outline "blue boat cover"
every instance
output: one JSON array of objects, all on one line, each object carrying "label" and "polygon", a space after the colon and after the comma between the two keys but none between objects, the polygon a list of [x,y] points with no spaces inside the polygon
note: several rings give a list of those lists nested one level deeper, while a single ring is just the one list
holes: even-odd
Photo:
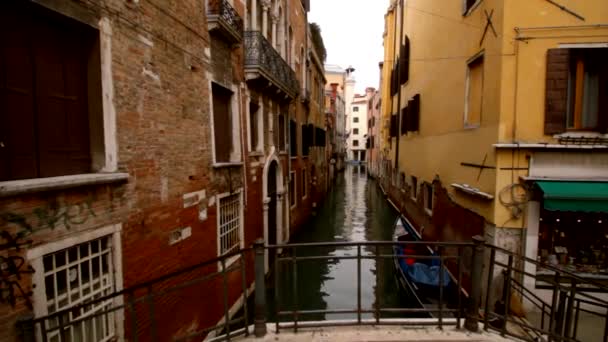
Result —
[{"label": "blue boat cover", "polygon": [[[426,285],[438,287],[440,282],[439,266],[429,266],[425,264],[417,262],[407,267],[407,272],[409,276],[414,282]],[[443,286],[447,286],[450,282],[450,278],[448,272],[445,267],[443,270]]]}]

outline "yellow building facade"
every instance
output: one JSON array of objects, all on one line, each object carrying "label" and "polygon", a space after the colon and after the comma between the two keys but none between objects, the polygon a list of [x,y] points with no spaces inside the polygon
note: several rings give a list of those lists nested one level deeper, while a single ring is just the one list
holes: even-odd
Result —
[{"label": "yellow building facade", "polygon": [[[476,234],[485,235],[486,241],[543,260],[554,254],[564,263],[586,260],[576,251],[594,241],[592,249],[608,256],[608,190],[608,66],[608,2],[601,0],[561,0],[559,6],[547,1],[507,0],[400,0],[392,2],[385,17],[384,49],[385,53],[382,77],[382,143],[384,174],[382,184],[393,202],[412,223],[425,240],[469,240]],[[572,202],[561,199],[554,189],[562,191]],[[604,266],[606,258],[597,257],[596,264]]]}]

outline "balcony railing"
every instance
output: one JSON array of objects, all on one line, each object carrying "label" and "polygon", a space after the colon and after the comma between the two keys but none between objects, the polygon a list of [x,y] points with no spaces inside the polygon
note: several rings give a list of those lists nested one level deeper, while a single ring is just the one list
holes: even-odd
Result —
[{"label": "balcony railing", "polygon": [[233,43],[239,43],[242,41],[244,24],[242,19],[234,8],[229,4],[227,0],[208,0],[207,18],[209,31],[216,31],[223,35],[227,39]]},{"label": "balcony railing", "polygon": [[[586,318],[595,317],[594,335],[608,341],[608,302],[596,294],[608,292],[605,284],[578,276],[566,270],[531,259],[485,243],[481,237],[475,237],[472,242],[381,241],[308,243],[277,245],[264,245],[260,239],[250,248],[237,251],[117,292],[89,300],[73,307],[20,323],[24,342],[35,341],[36,331],[44,342],[48,340],[69,341],[71,335],[92,327],[92,322],[98,317],[103,317],[103,321],[124,324],[124,337],[130,341],[188,341],[195,338],[202,339],[210,332],[215,332],[219,339],[229,340],[235,336],[253,333],[258,337],[266,335],[266,322],[274,322],[277,331],[324,326],[362,325],[368,324],[383,325],[421,326],[420,320],[406,319],[412,315],[428,317],[423,325],[463,327],[471,331],[478,331],[478,321],[481,328],[526,341],[590,341],[582,333],[589,334],[589,321],[583,328]],[[385,294],[375,291],[371,306],[362,302],[362,262],[387,260],[398,261],[393,251],[395,246],[409,246],[416,251],[432,248],[434,255],[402,255],[401,258],[435,259],[439,269],[439,284],[444,284],[442,269],[450,269],[449,276],[457,287],[457,298],[449,299],[442,286],[437,288],[438,302],[420,307],[386,307],[382,298]],[[352,272],[356,275],[356,296],[349,307],[329,309],[322,308],[306,309],[307,304],[298,298],[298,264],[325,260],[354,260]],[[223,309],[223,322],[206,325],[201,321],[198,328],[175,334],[183,322],[197,321],[209,313],[211,306]],[[513,294],[537,307],[540,317],[517,317],[510,308]],[[269,280],[273,282],[274,305],[268,306],[265,266],[272,255],[275,271]],[[251,327],[246,291],[251,280],[255,283],[255,316]],[[318,321],[309,318],[333,314],[352,315],[352,319]],[[89,315],[81,315],[82,310],[102,302],[112,304]],[[234,315],[229,314],[231,303],[239,298],[243,301],[243,309]],[[489,293],[498,285],[502,283],[502,295],[495,298],[497,306],[491,302]],[[533,287],[544,289],[543,298],[536,294]],[[348,250],[345,254],[332,253],[337,248]],[[113,315],[124,316],[124,320],[112,319]],[[483,299],[482,286],[489,290]],[[238,255],[238,262],[227,263]],[[274,320],[266,315],[273,312]],[[217,322],[217,317],[206,320]],[[404,318],[391,318],[396,314]]]},{"label": "balcony railing", "polygon": [[303,88],[300,95],[301,95],[301,102],[305,104],[309,104],[311,99],[311,93],[309,89]]},{"label": "balcony railing", "polygon": [[244,35],[245,47],[245,70],[248,79],[255,79],[261,77],[265,78],[290,97],[295,98],[298,94],[299,86],[296,78],[295,73],[268,41],[259,31],[245,31]]}]

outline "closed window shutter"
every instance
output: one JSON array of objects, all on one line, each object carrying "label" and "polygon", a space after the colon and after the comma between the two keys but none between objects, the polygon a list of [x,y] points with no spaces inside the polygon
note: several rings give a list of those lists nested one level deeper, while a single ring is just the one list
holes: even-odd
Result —
[{"label": "closed window shutter", "polygon": [[401,76],[400,83],[401,85],[406,83],[409,79],[410,45],[409,39],[406,35],[405,39],[405,43],[401,46],[400,55],[400,60],[399,58],[400,65],[399,67]]},{"label": "closed window shutter", "polygon": [[291,120],[290,121],[289,125],[290,137],[290,156],[297,156],[297,125],[295,121]]},{"label": "closed window shutter", "polygon": [[545,112],[544,133],[548,135],[563,133],[566,129],[567,104],[568,92],[569,61],[570,59],[570,49],[549,49],[547,52],[547,62],[546,73]]},{"label": "closed window shutter", "polygon": [[30,24],[25,16],[18,12],[7,11],[0,14],[2,31],[0,35],[3,45],[0,49],[0,140],[4,146],[0,146],[0,181],[5,180],[33,178],[38,177],[37,148],[36,144],[34,98],[35,98],[33,76],[33,69],[28,40],[28,34],[26,30],[16,29],[20,22]]},{"label": "closed window shutter", "polygon": [[232,123],[230,112],[230,100],[232,93],[227,89],[215,84],[212,84],[213,117],[214,121],[214,132],[215,142],[216,162],[229,162],[232,148]]},{"label": "closed window shutter", "polygon": [[405,107],[401,109],[401,122],[400,133],[401,135],[405,135],[407,133],[408,129],[408,107]]},{"label": "closed window shutter", "polygon": [[393,114],[392,116],[391,114],[390,125],[390,136],[392,137],[396,137],[397,135],[397,128],[398,130],[397,123],[397,115]]},{"label": "closed window shutter", "polygon": [[408,103],[408,119],[409,117],[408,124],[408,131],[419,131],[419,127],[420,105],[420,94],[416,94]]}]

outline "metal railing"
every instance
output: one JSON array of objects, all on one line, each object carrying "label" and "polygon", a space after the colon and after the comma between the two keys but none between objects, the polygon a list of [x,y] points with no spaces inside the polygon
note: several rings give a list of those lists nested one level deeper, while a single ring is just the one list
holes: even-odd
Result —
[{"label": "metal railing", "polygon": [[[481,276],[481,264],[464,263],[465,250],[472,252],[473,260],[483,260],[475,255],[482,252],[482,240],[470,243],[410,241],[406,242],[380,241],[350,242],[306,243],[267,246],[255,244],[256,255],[263,257],[267,250],[269,255],[274,255],[274,270],[282,270],[273,273],[275,329],[277,333],[282,329],[292,329],[295,333],[300,328],[346,325],[395,325],[412,326],[429,325],[441,328],[450,325],[460,328],[466,309],[474,310],[473,301],[468,299],[467,292],[463,287],[463,272],[466,267],[473,275]],[[406,258],[439,260],[439,284],[445,284],[442,271],[448,267],[446,263],[452,260],[457,276],[450,275],[457,285],[457,299],[453,307],[448,307],[448,299],[444,295],[442,286],[438,286],[437,301],[434,306],[418,307],[382,307],[380,299],[381,295],[375,290],[373,307],[362,307],[361,260],[373,260],[377,263],[384,259],[395,260],[402,257]],[[305,310],[300,308],[298,297],[298,263],[309,261],[325,261],[356,260],[355,271],[357,276],[356,305],[351,307],[332,309],[319,309]],[[287,289],[279,281],[279,274],[285,271],[281,264],[291,264],[291,293],[294,301],[289,309],[283,309],[279,292]],[[267,305],[266,298],[256,295],[255,335],[259,337],[265,335]],[[433,255],[396,255],[393,251],[393,247],[414,245],[431,248],[437,252]],[[305,320],[306,315],[353,314],[357,319],[337,321],[315,321]],[[303,255],[298,255],[298,251],[307,250],[329,248],[351,249],[353,253],[342,255],[328,255],[324,253]],[[426,314],[428,319],[397,319],[383,317],[383,314]],[[469,329],[476,331],[477,321],[476,315],[470,310],[465,320],[465,326],[476,327]],[[256,288],[265,288],[265,277],[260,275],[256,277]],[[363,319],[364,313],[373,315],[373,319]],[[280,322],[283,317],[292,318],[286,322]],[[390,247],[390,252],[386,252]]]},{"label": "metal railing", "polygon": [[295,73],[271,44],[263,35],[260,31],[245,31],[244,35],[245,47],[245,58],[244,63],[246,72],[258,72],[273,83],[279,88],[293,98],[298,95],[299,87]]},{"label": "metal railing", "polygon": [[244,29],[244,24],[243,20],[238,13],[230,4],[227,0],[208,0],[208,9],[207,7],[208,22],[213,25],[217,22],[226,30],[230,31],[230,35],[234,37],[236,42],[242,40]]},{"label": "metal railing", "polygon": [[[247,297],[247,259],[251,257],[251,248],[230,253],[119,291],[87,301],[81,304],[18,324],[23,341],[48,341],[101,340],[90,337],[96,317],[104,317],[109,324],[116,324],[116,335],[108,337],[137,341],[189,341],[193,338],[203,338],[211,332],[222,336],[218,339],[229,340],[235,336],[249,335],[249,328]],[[194,307],[200,298],[206,298],[210,301],[219,302],[222,312],[221,318],[211,315],[207,321],[215,322],[201,328],[179,333],[165,329],[171,319],[178,317],[193,320],[203,320],[209,307],[204,305],[205,300],[200,301],[201,307]],[[112,302],[112,305],[85,317],[78,314],[100,303]],[[239,314],[230,315],[231,302],[241,299],[244,306]],[[237,287],[240,293],[236,296],[230,296],[229,278],[234,279],[232,286]],[[192,317],[185,317],[179,309],[193,314]],[[218,293],[209,293],[209,288],[218,288]]]},{"label": "metal railing", "polygon": [[[592,293],[601,293],[608,294],[608,286],[595,280],[582,277],[566,269],[534,260],[498,247],[486,245],[490,252],[486,284],[488,292],[497,286],[502,286],[503,290],[495,304],[491,303],[492,296],[488,293],[485,297],[484,310],[484,330],[492,329],[506,335],[530,341],[578,341],[582,338],[588,341],[589,336],[580,336],[579,326],[585,321],[585,315],[603,319],[603,327],[591,326],[585,327],[593,329],[598,341],[608,341],[608,302]],[[519,317],[511,308],[513,295],[520,296],[514,304],[525,303],[541,316],[535,320]]]},{"label": "metal railing", "polygon": [[307,104],[310,102],[311,98],[311,91],[306,88],[302,88],[300,95],[301,95],[301,102],[305,104]]},{"label": "metal railing", "polygon": [[[254,283],[255,305],[252,332],[259,337],[266,335],[267,322],[275,323],[276,331],[324,326],[358,325],[453,326],[475,332],[481,319],[484,329],[530,341],[577,341],[581,339],[580,328],[586,314],[604,319],[603,340],[608,340],[608,302],[588,292],[597,291],[608,293],[608,288],[603,284],[485,243],[481,237],[475,237],[471,243],[412,241],[397,242],[389,241],[307,243],[276,245],[266,245],[259,239],[252,247],[221,256],[151,280],[30,321],[20,323],[25,341],[48,341],[53,333],[58,341],[74,340],[73,331],[85,329],[97,317],[124,316],[116,321],[118,336],[133,341],[187,340],[208,337],[210,332],[220,340],[230,340],[236,336],[249,335],[251,331],[247,297],[250,283]],[[457,287],[455,292],[446,293],[442,286],[438,286],[435,301],[430,305],[399,307],[383,305],[378,287],[374,287],[372,304],[364,306],[362,298],[362,261],[373,260],[377,264],[391,258],[399,277],[399,258],[436,260],[439,266],[439,284],[445,284],[443,269]],[[349,260],[354,262],[352,271],[356,276],[356,294],[351,306],[328,309],[306,307],[299,296],[298,265],[308,262],[323,262]],[[513,296],[539,311],[541,316],[536,320],[516,316],[511,309]],[[433,253],[420,255],[403,255],[394,252],[394,247],[419,246]],[[349,314],[353,319],[331,320],[310,320],[316,315]],[[79,314],[98,304],[109,302],[113,304],[85,317]],[[273,298],[267,298],[267,280],[272,282]],[[192,329],[182,330],[183,322],[197,322]],[[291,283],[281,283],[281,275],[290,274]],[[490,293],[498,287],[504,288],[499,296],[493,297]],[[237,313],[230,310],[239,301],[243,307]],[[281,294],[289,294],[292,299],[288,304]],[[402,318],[413,314],[424,317],[415,319]],[[326,250],[338,250],[346,252],[339,255]],[[268,273],[267,265],[276,271]]]}]

